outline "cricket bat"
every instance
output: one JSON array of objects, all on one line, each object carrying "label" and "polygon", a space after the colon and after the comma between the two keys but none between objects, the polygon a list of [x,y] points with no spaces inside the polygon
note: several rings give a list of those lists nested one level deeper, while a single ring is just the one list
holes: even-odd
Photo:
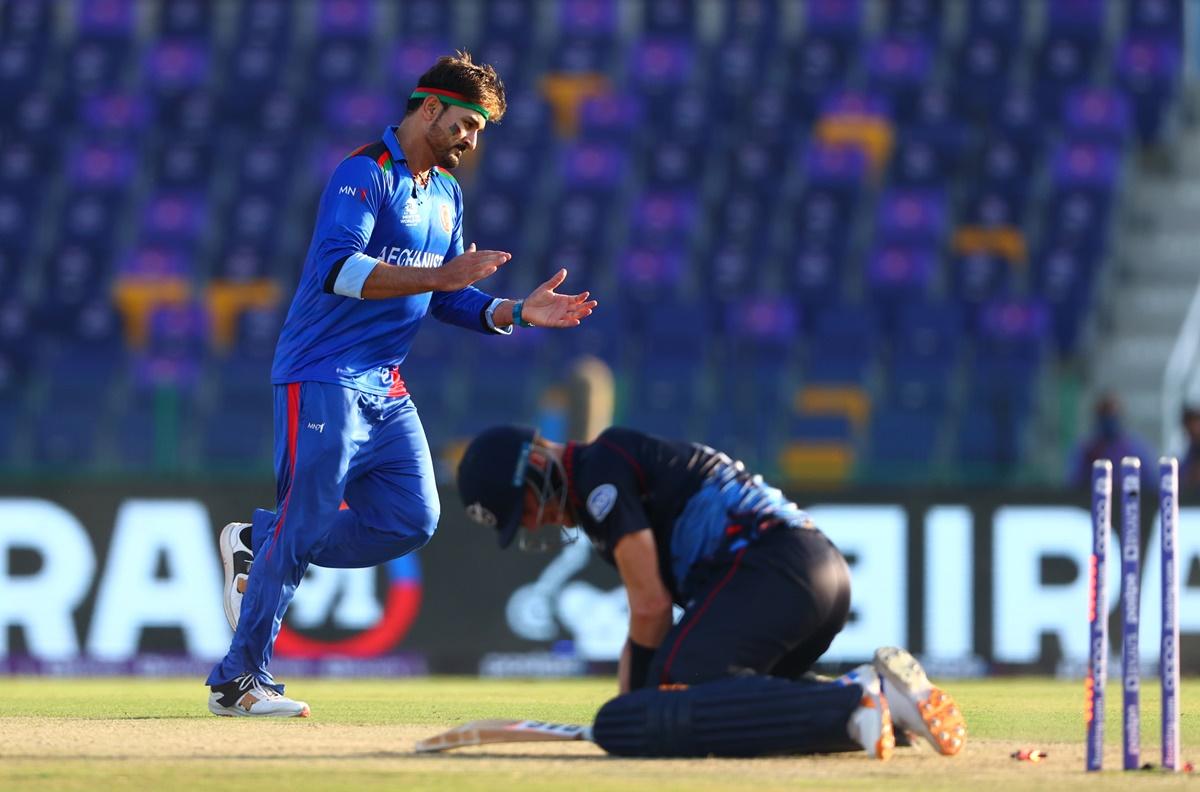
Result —
[{"label": "cricket bat", "polygon": [[418,742],[415,746],[415,752],[438,752],[464,746],[482,745],[502,743],[559,741],[592,741],[591,726],[554,723],[529,720],[476,720]]}]

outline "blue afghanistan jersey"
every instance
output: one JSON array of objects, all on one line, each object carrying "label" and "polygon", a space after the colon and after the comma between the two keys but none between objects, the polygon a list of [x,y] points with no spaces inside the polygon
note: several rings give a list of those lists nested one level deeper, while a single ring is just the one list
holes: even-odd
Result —
[{"label": "blue afghanistan jersey", "polygon": [[417,187],[398,142],[395,127],[389,127],[379,142],[357,149],[337,166],[320,200],[315,227],[303,270],[277,345],[271,374],[274,385],[308,380],[332,383],[374,394],[403,395],[398,368],[409,351],[421,320],[430,310],[438,320],[487,333],[494,333],[485,313],[494,298],[471,286],[454,292],[436,292],[376,300],[364,300],[335,291],[348,260],[361,264],[364,255],[396,266],[435,267],[463,252],[462,224],[463,204],[460,186],[449,173],[435,167],[426,187]]}]

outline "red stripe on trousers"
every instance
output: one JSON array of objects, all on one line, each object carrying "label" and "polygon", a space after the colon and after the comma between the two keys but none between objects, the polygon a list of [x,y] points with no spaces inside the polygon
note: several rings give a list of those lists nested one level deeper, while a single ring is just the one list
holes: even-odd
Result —
[{"label": "red stripe on trousers", "polygon": [[295,471],[295,463],[297,447],[299,417],[300,383],[288,383],[288,390],[287,444],[288,452],[288,464],[286,474],[285,494],[283,502],[274,532],[271,546],[268,550],[266,558],[270,558],[271,554],[276,546],[286,517],[287,509],[290,499]]},{"label": "red stripe on trousers", "polygon": [[680,632],[673,645],[663,668],[660,684],[669,684],[669,671],[682,642],[686,636],[703,615],[717,594],[726,586],[738,569],[747,548],[742,548],[735,557],[732,563],[731,568],[724,578],[711,590],[696,614]]}]

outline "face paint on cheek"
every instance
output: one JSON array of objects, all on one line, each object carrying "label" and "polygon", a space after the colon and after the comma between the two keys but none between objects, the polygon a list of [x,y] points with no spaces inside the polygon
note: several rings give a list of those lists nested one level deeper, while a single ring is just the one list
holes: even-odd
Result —
[{"label": "face paint on cheek", "polygon": [[449,133],[451,137],[457,137],[460,133],[460,127],[456,122],[449,127]]}]

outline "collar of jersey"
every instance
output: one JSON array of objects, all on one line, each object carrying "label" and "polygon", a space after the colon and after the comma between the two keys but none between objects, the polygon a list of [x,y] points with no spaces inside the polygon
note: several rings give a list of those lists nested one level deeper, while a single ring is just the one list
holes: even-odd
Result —
[{"label": "collar of jersey", "polygon": [[[383,131],[382,140],[387,148],[394,162],[404,162],[407,169],[407,159],[399,143],[397,135],[398,126],[389,126]],[[440,177],[441,173],[441,169],[435,166],[431,170],[431,175],[435,177]]]}]

